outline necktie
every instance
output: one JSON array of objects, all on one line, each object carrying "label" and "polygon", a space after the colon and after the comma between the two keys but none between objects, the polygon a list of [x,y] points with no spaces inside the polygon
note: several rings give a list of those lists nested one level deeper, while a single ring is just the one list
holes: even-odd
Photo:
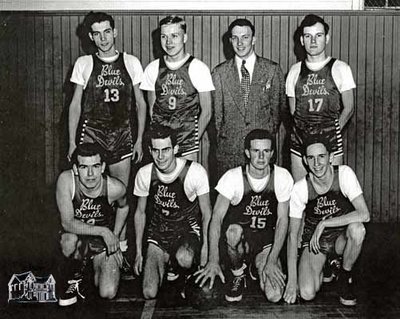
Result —
[{"label": "necktie", "polygon": [[247,107],[249,95],[250,87],[250,75],[248,71],[245,67],[246,60],[242,60],[242,64],[240,69],[242,77],[240,86],[242,98],[244,102],[244,106]]}]

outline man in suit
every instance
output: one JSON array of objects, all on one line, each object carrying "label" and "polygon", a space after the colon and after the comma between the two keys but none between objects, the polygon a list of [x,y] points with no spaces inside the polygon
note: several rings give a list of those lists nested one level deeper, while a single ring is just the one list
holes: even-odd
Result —
[{"label": "man in suit", "polygon": [[284,78],[280,66],[274,62],[256,55],[254,50],[254,46],[256,41],[254,25],[248,19],[237,19],[230,24],[228,31],[231,44],[235,53],[234,58],[230,59],[215,67],[212,73],[215,90],[213,97],[217,135],[217,147],[218,177],[221,177],[224,172],[231,168],[244,164],[245,160],[242,148],[245,136],[254,129],[261,128],[268,130],[273,136],[277,132],[280,122],[280,114],[285,105]]}]

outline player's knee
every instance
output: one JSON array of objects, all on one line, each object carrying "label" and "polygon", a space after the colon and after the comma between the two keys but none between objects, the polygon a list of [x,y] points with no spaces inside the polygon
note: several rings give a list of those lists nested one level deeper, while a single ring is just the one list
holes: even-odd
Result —
[{"label": "player's knee", "polygon": [[157,287],[152,285],[144,285],[143,288],[143,295],[145,299],[155,299],[157,295],[158,291]]},{"label": "player's knee", "polygon": [[113,299],[116,295],[118,290],[116,285],[103,285],[105,286],[100,286],[99,293],[100,297],[104,299]]},{"label": "player's knee", "polygon": [[68,233],[64,233],[61,238],[60,243],[63,255],[67,257],[70,257],[75,251],[77,247],[78,240],[78,236],[76,234]]},{"label": "player's knee", "polygon": [[178,249],[175,256],[178,263],[180,267],[187,269],[191,268],[193,264],[194,256],[194,251],[187,245],[186,245],[178,248]]},{"label": "player's knee", "polygon": [[243,234],[243,229],[240,225],[236,224],[231,224],[228,228],[226,232],[226,236],[227,244],[232,247],[236,247],[240,242],[242,238]]},{"label": "player's knee", "polygon": [[366,232],[364,225],[361,223],[352,223],[348,225],[347,230],[347,234],[350,239],[354,241],[358,244],[361,244],[365,238]]},{"label": "player's knee", "polygon": [[270,289],[265,292],[265,295],[268,301],[274,303],[276,303],[280,301],[282,297],[282,292],[279,290],[274,290]]},{"label": "player's knee", "polygon": [[307,301],[310,301],[314,299],[316,295],[316,291],[315,290],[311,285],[309,285],[302,287],[300,285],[300,294],[301,298]]}]

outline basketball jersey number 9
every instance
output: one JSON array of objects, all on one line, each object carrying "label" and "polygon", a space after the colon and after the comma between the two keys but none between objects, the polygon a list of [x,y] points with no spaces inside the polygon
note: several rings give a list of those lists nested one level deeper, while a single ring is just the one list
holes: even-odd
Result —
[{"label": "basketball jersey number 9", "polygon": [[104,91],[105,95],[104,102],[118,102],[119,100],[119,90],[115,88],[109,89],[110,88],[106,88]]},{"label": "basketball jersey number 9", "polygon": [[175,110],[176,108],[176,104],[177,100],[175,96],[170,96],[168,100],[168,106],[170,110]]}]

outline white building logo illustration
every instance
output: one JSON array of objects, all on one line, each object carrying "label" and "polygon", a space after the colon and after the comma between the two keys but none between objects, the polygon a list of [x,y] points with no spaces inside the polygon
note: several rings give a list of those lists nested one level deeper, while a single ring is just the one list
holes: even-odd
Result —
[{"label": "white building logo illustration", "polygon": [[57,302],[55,294],[55,285],[56,283],[54,278],[51,274],[45,277],[40,277],[36,276],[30,271],[19,274],[14,274],[11,278],[8,284],[9,295],[8,302],[11,303],[38,303]]}]

